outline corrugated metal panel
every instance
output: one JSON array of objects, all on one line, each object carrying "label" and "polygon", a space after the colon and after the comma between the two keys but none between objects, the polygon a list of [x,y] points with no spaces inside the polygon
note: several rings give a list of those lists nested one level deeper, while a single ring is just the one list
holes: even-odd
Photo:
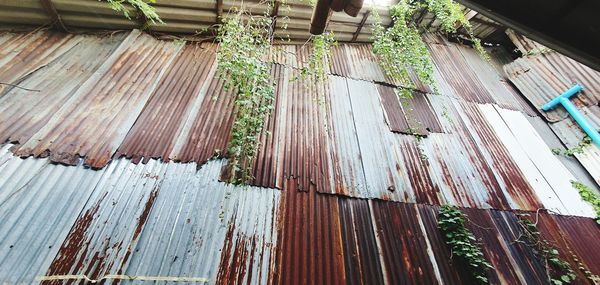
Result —
[{"label": "corrugated metal panel", "polygon": [[[177,139],[180,136],[186,120],[190,113],[197,115],[198,110],[193,110],[194,103],[199,104],[205,97],[206,91],[216,71],[215,54],[212,50],[203,48],[196,44],[189,44],[179,53],[167,70],[131,129],[117,151],[116,157],[125,156],[129,158],[133,157],[134,162],[139,161],[142,157],[147,161],[151,158],[161,158],[164,162],[169,160]],[[209,97],[210,101],[214,99]]]},{"label": "corrugated metal panel", "polygon": [[414,92],[411,98],[400,98],[393,88],[387,86],[379,85],[377,87],[381,100],[381,104],[383,108],[386,120],[389,126],[391,131],[408,134],[415,134],[426,135],[430,132],[442,132],[440,124],[437,117],[434,113],[426,96],[420,93]]},{"label": "corrugated metal panel", "polygon": [[[47,159],[22,159],[12,156],[5,145],[0,156],[0,210],[6,222],[0,225],[2,242],[0,276],[3,281],[29,283],[41,275],[66,274],[85,275],[93,279],[112,274],[146,278],[178,278],[182,282],[202,280],[208,283],[260,284],[279,283],[290,284],[319,283],[333,284],[468,283],[468,273],[462,265],[453,261],[437,227],[437,206],[346,198],[313,192],[300,192],[292,181],[284,185],[284,193],[271,189],[227,185],[217,180],[225,161],[210,161],[199,169],[195,163],[163,163],[152,159],[146,164],[134,164],[126,159],[117,159],[100,172],[81,166],[74,167],[51,164]],[[521,235],[516,216],[508,211],[464,209],[469,218],[467,225],[483,245],[484,253],[496,269],[489,272],[492,282],[504,284],[537,284],[545,280],[545,269],[528,246],[516,241]],[[545,238],[553,242],[566,260],[572,261],[571,250],[578,255],[586,267],[596,274],[600,271],[595,239],[600,233],[593,219],[529,212],[535,218],[540,217],[540,228]],[[580,284],[588,284],[580,273]]]},{"label": "corrugated metal panel", "polygon": [[[531,160],[535,168],[533,176],[530,171],[524,175],[531,185],[542,186],[534,188],[538,197],[542,200],[545,206],[560,213],[582,216],[593,217],[595,216],[594,210],[588,203],[583,201],[578,194],[576,189],[572,187],[570,181],[576,179],[563,164],[558,159],[545,144],[533,127],[521,113],[485,105],[483,112],[490,123],[499,122],[493,126],[496,132],[501,128],[509,128],[508,134],[506,131],[500,137],[504,139],[514,137],[518,143],[515,147],[507,149],[514,150],[521,148],[523,152],[511,153],[514,159],[525,158]],[[550,197],[553,201],[552,202],[545,200]],[[554,203],[556,207],[551,207]]]},{"label": "corrugated metal panel", "polygon": [[[26,142],[47,123],[56,112],[72,97],[75,92],[102,64],[124,38],[125,33],[118,33],[110,37],[82,36],[73,36],[70,40],[78,43],[51,62],[45,63],[43,67],[38,68],[20,81],[18,85],[22,87],[38,91],[30,91],[18,88],[5,89],[5,94],[0,97],[0,143],[8,140],[12,142]],[[40,54],[30,55],[32,59],[25,61],[31,63],[41,59]],[[21,61],[12,57],[11,64]],[[29,36],[34,39],[40,35],[36,34]],[[25,72],[29,69],[21,67]],[[49,44],[48,40],[43,43]],[[47,46],[42,48],[53,48]],[[8,58],[0,56],[3,59]]]},{"label": "corrugated metal panel", "polygon": [[59,250],[63,241],[92,193],[95,186],[105,171],[93,171],[80,167],[68,167],[50,164],[47,159],[40,159],[30,158],[23,160],[15,157],[8,151],[9,145],[3,145],[0,151],[0,215],[2,220],[0,227],[0,280],[7,284],[32,284],[34,278],[44,274]]},{"label": "corrugated metal panel", "polygon": [[84,275],[94,280],[110,274],[152,277],[179,277],[182,281],[203,278],[212,283],[236,283],[264,284],[269,280],[272,260],[277,244],[276,229],[280,197],[280,192],[272,189],[259,189],[251,187],[237,187],[218,182],[219,173],[224,165],[224,161],[211,161],[198,170],[196,164],[164,163],[151,159],[147,164],[134,164],[125,159],[114,160],[107,168],[97,171],[81,166],[73,167],[50,164],[48,159],[29,158],[24,160],[10,155],[7,145],[2,148],[0,172],[0,210],[3,216],[0,257],[0,281],[12,283],[30,283],[39,276],[68,275]]},{"label": "corrugated metal panel", "polygon": [[[40,68],[50,63],[71,49],[84,38],[71,35],[54,32],[42,32],[33,32],[26,34],[5,34],[3,42],[0,45],[0,82],[12,84],[17,84],[24,79],[30,74]],[[0,96],[11,88],[8,85],[0,84]]]},{"label": "corrugated metal panel", "polygon": [[85,157],[85,164],[97,168],[105,166],[122,141],[149,97],[164,71],[163,66],[169,64],[182,45],[177,43],[160,41],[138,31],[134,31],[122,42],[120,46],[99,69],[94,76],[89,78],[50,120],[41,130],[16,150],[17,154],[23,156],[33,155],[42,156],[49,152],[53,161],[69,164],[76,164],[80,156]]}]

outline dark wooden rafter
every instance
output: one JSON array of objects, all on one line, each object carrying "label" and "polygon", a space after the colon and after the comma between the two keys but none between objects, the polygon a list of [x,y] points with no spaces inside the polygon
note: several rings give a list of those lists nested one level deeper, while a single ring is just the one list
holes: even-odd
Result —
[{"label": "dark wooden rafter", "polygon": [[216,18],[216,23],[218,24],[222,23],[223,11],[223,0],[217,0],[215,9],[217,17]]},{"label": "dark wooden rafter", "polygon": [[351,42],[355,42],[357,39],[362,29],[368,18],[370,14],[370,10],[367,10],[364,15],[357,29],[353,35]]},{"label": "dark wooden rafter", "polygon": [[270,14],[271,22],[269,38],[270,38],[271,42],[273,42],[275,32],[276,28],[277,19],[281,2],[279,0],[275,0],[273,5],[273,9]]},{"label": "dark wooden rafter", "polygon": [[59,14],[51,0],[40,0],[42,6],[46,12],[50,17],[52,21],[52,25],[56,26],[59,29],[63,31],[67,32],[68,30],[62,21],[62,20]]}]

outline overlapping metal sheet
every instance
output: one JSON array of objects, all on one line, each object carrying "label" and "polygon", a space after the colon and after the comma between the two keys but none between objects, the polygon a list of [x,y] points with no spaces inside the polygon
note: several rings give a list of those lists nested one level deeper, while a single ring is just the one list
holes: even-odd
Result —
[{"label": "overlapping metal sheet", "polygon": [[64,166],[52,164],[46,159],[22,159],[12,156],[6,144],[2,149],[0,172],[0,210],[2,214],[0,261],[0,279],[4,283],[31,283],[35,280],[50,284],[61,284],[68,280],[86,277],[95,280],[103,278],[114,279],[118,276],[131,276],[148,279],[170,277],[170,281],[224,283],[266,283],[270,276],[271,258],[277,245],[276,229],[280,197],[280,191],[272,189],[261,189],[250,187],[237,187],[218,182],[219,173],[223,165],[223,161],[211,161],[198,170],[195,163],[165,163],[152,159],[146,164],[135,164],[125,159],[116,160],[103,170],[94,170],[80,166]]},{"label": "overlapping metal sheet", "polygon": [[[416,94],[412,100],[394,98],[391,88],[369,81],[329,75],[324,82],[316,82],[300,76],[297,68],[274,64],[272,77],[277,81],[276,104],[261,138],[262,143],[254,165],[254,185],[282,189],[285,184],[293,183],[298,191],[312,191],[341,194],[353,197],[433,204],[449,203],[463,206],[506,209],[536,210],[543,204],[538,195],[552,192],[534,180],[529,181],[521,168],[533,169],[530,175],[542,175],[527,162],[518,168],[519,156],[514,156],[491,126],[479,105],[456,95],[457,86],[441,79],[439,92],[446,95],[430,95]],[[57,108],[38,121],[9,120],[0,124],[7,131],[6,138],[16,138],[20,144],[13,149],[18,155],[50,156],[52,161],[76,165],[82,156],[85,165],[97,168],[105,166],[109,160],[123,156],[146,162],[153,158],[202,164],[215,155],[226,151],[233,114],[232,94],[224,91],[216,72],[214,46],[160,41],[135,31],[128,34],[116,48],[119,37],[104,39],[108,42],[104,48],[108,59],[90,76],[90,70],[79,77],[70,77],[70,66],[57,64],[72,57],[73,63],[81,56],[87,56],[89,37],[75,38],[85,44],[75,47],[56,62],[56,74],[69,84],[55,93],[40,92],[29,99],[13,88],[2,99],[6,104],[6,109],[20,112],[33,105],[42,110],[39,99],[49,100],[56,96]],[[485,72],[495,73],[494,69],[482,66],[468,81],[482,90],[497,90],[487,95],[500,93],[499,76],[475,76]],[[427,138],[392,133],[390,125],[398,114],[399,107],[410,132],[425,134],[431,132]],[[342,45],[351,58],[373,59],[366,46]],[[547,206],[561,212],[560,202],[567,209],[580,201],[566,202],[553,197],[546,200]],[[438,47],[464,59],[459,47],[449,44]],[[32,83],[48,76],[47,72],[40,71],[29,76]],[[86,75],[88,79],[77,89],[66,88],[81,82]],[[561,165],[557,159],[549,165]],[[29,131],[27,137],[18,133]]]},{"label": "overlapping metal sheet", "polygon": [[85,157],[86,164],[96,168],[103,167],[109,161],[131,127],[163,73],[163,65],[168,65],[182,45],[177,43],[160,41],[138,31],[134,31],[123,41],[119,47],[103,64],[94,75],[87,80],[64,104],[41,129],[28,140],[23,142],[15,152],[23,156],[33,155],[38,156],[50,155],[54,161],[69,164],[76,164],[81,156]]},{"label": "overlapping metal sheet", "polygon": [[[545,104],[561,94],[577,83],[583,86],[584,90],[576,96],[571,97],[571,101],[580,108],[582,112],[596,128],[600,128],[600,110],[598,106],[600,99],[600,74],[596,71],[554,51],[549,50],[543,46],[523,36],[513,33],[508,34],[525,55],[504,67],[510,79],[531,104],[540,109]],[[585,135],[581,129],[563,108],[559,106],[548,112],[539,111],[550,123],[552,129],[567,148],[573,148],[578,146]],[[591,145],[582,149],[584,153],[576,153],[575,156],[596,182],[600,184],[600,152],[597,146]]]},{"label": "overlapping metal sheet", "polygon": [[[118,33],[109,37],[83,36],[76,36],[70,40],[78,43],[53,60],[49,60],[29,76],[19,79],[0,81],[12,83],[28,89],[14,88],[5,91],[4,95],[0,96],[0,142],[10,141],[23,143],[27,141],[45,125],[63,106],[86,80],[92,76],[124,38],[124,33]],[[21,62],[21,60],[0,55],[0,59],[10,65],[15,65],[11,61]],[[25,62],[34,62],[40,60],[41,55],[37,53],[36,55],[27,55],[33,59]],[[35,39],[43,33],[37,33],[25,37]],[[2,50],[8,53],[12,47],[4,46]],[[45,36],[43,43],[51,44]],[[29,69],[21,66],[24,73]],[[40,49],[53,49],[48,46]]]},{"label": "overlapping metal sheet", "polygon": [[[276,53],[271,75],[276,83],[275,108],[267,119],[254,167],[254,186],[242,187],[218,182],[226,161],[209,159],[226,150],[233,114],[233,94],[225,92],[216,72],[214,45],[159,41],[135,31],[107,38],[72,36],[79,44],[49,60],[47,65],[18,83],[24,87],[52,90],[38,94],[15,87],[7,88],[0,101],[9,121],[0,120],[1,135],[22,145],[1,145],[0,162],[0,281],[31,283],[44,278],[44,283],[59,284],[85,278],[128,283],[151,281],[221,284],[322,284],[470,283],[464,266],[453,261],[437,227],[437,204],[462,205],[469,218],[468,226],[482,242],[485,255],[495,267],[488,275],[493,282],[507,284],[537,284],[546,281],[545,268],[528,246],[515,241],[522,234],[514,212],[526,211],[541,219],[543,233],[577,269],[570,251],[578,255],[585,267],[600,275],[594,239],[600,235],[592,210],[570,185],[571,170],[551,153],[522,102],[509,100],[513,95],[496,71],[474,55],[453,44],[437,47],[458,57],[470,70],[465,78],[450,78],[437,71],[439,95],[417,93],[412,100],[398,99],[389,85],[376,83],[375,76],[347,70],[346,76],[330,75],[322,83],[301,77],[293,55]],[[465,97],[454,80],[480,85],[475,89],[487,91],[489,102],[478,102],[482,97]],[[342,46],[348,58],[373,60],[357,46]],[[423,138],[394,132],[392,125],[418,129],[428,136]],[[12,152],[25,156],[33,154],[50,158],[18,158]],[[299,46],[283,46],[282,50],[297,51]],[[581,284],[591,283],[578,271]],[[57,82],[45,80],[53,75]]]},{"label": "overlapping metal sheet", "polygon": [[[281,254],[276,261],[276,284],[303,284],[307,283],[348,284],[471,284],[469,273],[464,265],[451,258],[451,254],[442,237],[437,226],[437,206],[346,198],[319,194],[285,191],[285,210],[279,243]],[[487,274],[493,284],[543,284],[547,281],[546,267],[529,246],[517,241],[521,236],[522,230],[514,213],[507,211],[464,209],[468,217],[467,225],[481,244],[485,255],[495,268]],[[577,240],[577,234],[593,237],[599,234],[598,226],[592,227],[593,219],[551,215],[544,213],[529,212],[532,217],[543,216],[549,224],[557,228],[551,235],[545,232],[542,238],[548,239],[561,253],[562,258],[573,264],[573,253],[582,258],[584,267],[596,273],[596,257],[591,257],[595,245],[587,245],[583,240]],[[592,284],[579,271],[577,283]],[[569,244],[554,242],[554,235],[568,239]],[[563,221],[578,229],[559,228]],[[581,227],[577,226],[577,222],[582,222]]]}]

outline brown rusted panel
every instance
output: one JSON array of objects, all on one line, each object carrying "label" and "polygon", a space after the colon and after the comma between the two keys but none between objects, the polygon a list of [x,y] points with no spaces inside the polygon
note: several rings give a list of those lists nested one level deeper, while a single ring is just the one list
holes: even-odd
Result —
[{"label": "brown rusted panel", "polygon": [[314,192],[302,192],[297,189],[297,184],[288,179],[284,188],[284,196],[280,212],[283,216],[278,232],[278,245],[273,280],[273,284],[346,284],[345,265],[340,224],[340,216],[337,196],[321,195]]},{"label": "brown rusted panel", "polygon": [[470,125],[465,126],[468,130],[468,134],[472,139],[478,145],[484,160],[488,157],[487,163],[491,166],[494,175],[499,183],[502,183],[505,194],[499,192],[490,199],[497,201],[506,199],[499,197],[504,196],[511,200],[512,208],[523,209],[537,209],[543,207],[536,196],[534,192],[515,162],[492,128],[477,108],[477,107],[467,103],[462,103],[461,107],[464,111],[466,117],[462,120]]},{"label": "brown rusted panel", "polygon": [[[6,89],[4,95],[0,96],[0,142],[10,141],[14,143],[24,143],[43,127],[51,118],[69,99],[77,89],[93,74],[112,52],[115,47],[123,40],[125,33],[117,33],[109,37],[79,36],[69,39],[79,43],[54,60],[33,71],[28,71],[29,73],[24,79],[19,82],[19,86],[30,89],[26,90],[19,88]],[[32,58],[30,63],[43,60],[40,55]],[[28,67],[21,66],[25,72]],[[14,57],[12,60],[20,61]]]},{"label": "brown rusted panel", "polygon": [[194,101],[203,96],[201,89],[210,82],[209,78],[214,72],[215,53],[209,49],[205,49],[196,44],[189,44],[179,53],[164,75],[131,129],[114,157],[126,156],[136,162],[143,158],[146,162],[151,158],[160,158],[164,161],[168,161],[175,145],[193,105]]},{"label": "brown rusted panel", "polygon": [[430,256],[427,250],[426,236],[419,225],[419,218],[415,204],[395,203],[377,201],[373,201],[372,205],[374,221],[376,225],[377,230],[376,234],[379,240],[381,260],[383,261],[385,280],[390,284],[440,284],[433,269],[433,264]]},{"label": "brown rusted panel", "polygon": [[[41,31],[24,34],[12,34],[9,39],[0,43],[0,82],[4,83],[17,84],[29,74],[53,61],[75,46],[82,38],[74,35],[48,31]],[[0,84],[0,96],[12,87],[11,86]]]},{"label": "brown rusted panel", "polygon": [[189,115],[188,119],[189,129],[184,126],[184,131],[179,139],[181,143],[178,142],[179,148],[176,146],[170,157],[176,161],[187,162],[195,161],[201,164],[205,162],[217,153],[222,154],[226,152],[229,137],[234,116],[234,97],[232,92],[227,92],[223,86],[223,81],[219,79],[219,75],[215,74],[209,83],[206,93],[203,97],[199,108]]},{"label": "brown rusted panel", "polygon": [[68,164],[76,164],[80,156],[85,157],[85,164],[94,168],[100,168],[106,165],[134,122],[162,73],[163,67],[170,64],[171,60],[180,47],[177,43],[158,41],[150,36],[133,31],[128,37],[99,70],[97,74],[86,81],[69,100],[50,120],[45,126],[15,152],[21,156],[39,156],[48,153],[53,161]]},{"label": "brown rusted panel", "polygon": [[[572,250],[577,256],[588,270],[597,275],[600,275],[600,246],[598,242],[598,237],[600,237],[600,228],[594,219],[571,216],[552,215],[552,216],[563,234],[563,237],[567,237],[569,246],[570,246],[568,250]],[[569,255],[568,251],[563,249],[565,254]],[[572,259],[572,256],[567,256],[567,258]]]},{"label": "brown rusted panel", "polygon": [[426,39],[431,56],[435,65],[448,85],[452,88],[455,95],[469,102],[484,103],[494,103],[492,95],[485,89],[475,73],[470,67],[468,63],[453,44],[448,43],[444,38],[439,35],[430,34],[426,34]]},{"label": "brown rusted panel", "polygon": [[[531,212],[529,219],[536,224],[537,228],[541,234],[540,238],[547,241],[550,246],[558,250],[561,260],[567,261],[578,276],[574,284],[591,284],[583,273],[578,268],[578,264],[574,262],[572,253],[575,252],[573,247],[570,241],[579,239],[580,238],[576,235],[582,231],[563,231],[555,219],[555,216],[544,212]],[[575,253],[583,258],[581,258],[585,263],[586,267],[590,268],[590,261],[597,263],[598,261],[598,256],[596,252],[592,253],[586,253],[582,257],[580,251]],[[581,220],[571,219],[569,221],[570,226],[574,228],[580,228],[579,223],[585,226],[584,220],[589,220],[594,221],[588,218],[582,218]],[[597,275],[598,271],[592,272]],[[580,239],[577,243],[583,242]],[[591,266],[595,266],[592,262]],[[565,216],[565,217],[572,218],[572,217]],[[590,254],[594,255],[593,258]]]},{"label": "brown rusted panel", "polygon": [[424,232],[431,248],[431,253],[435,258],[436,262],[435,267],[438,271],[441,279],[446,284],[466,284],[469,280],[469,273],[464,265],[451,258],[452,257],[450,249],[445,243],[444,239],[438,227],[438,213],[439,207],[421,204],[416,205],[423,226]]},{"label": "brown rusted panel", "polygon": [[309,191],[316,189],[327,189],[330,185],[330,175],[328,137],[326,130],[327,123],[324,103],[320,103],[326,98],[326,88],[322,85],[301,77],[299,71],[295,69],[276,67],[274,73],[279,74],[276,97],[275,108],[272,112],[263,135],[259,152],[255,164],[254,175],[256,179],[253,185],[262,186],[275,186],[279,188],[288,180],[295,184],[298,191]]},{"label": "brown rusted panel", "polygon": [[385,112],[387,122],[392,132],[407,132],[409,126],[402,108],[398,99],[398,95],[394,92],[394,88],[381,85],[379,85],[378,90],[381,100],[382,106]]},{"label": "brown rusted panel", "polygon": [[372,220],[368,200],[341,198],[339,200],[339,211],[345,262],[346,280],[347,284],[384,284],[382,267],[380,263],[380,256],[377,244],[377,237],[374,231],[374,223]]},{"label": "brown rusted panel", "polygon": [[413,128],[419,127],[424,128],[426,132],[437,133],[443,132],[437,114],[435,114],[429,101],[425,95],[421,93],[414,92],[408,103],[408,108],[404,108],[410,125],[411,123],[411,119],[414,117],[416,124]]}]

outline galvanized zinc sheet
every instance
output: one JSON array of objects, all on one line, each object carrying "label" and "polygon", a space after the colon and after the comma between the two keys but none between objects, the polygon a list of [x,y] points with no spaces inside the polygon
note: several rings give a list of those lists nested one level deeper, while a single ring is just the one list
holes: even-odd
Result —
[{"label": "galvanized zinc sheet", "polygon": [[53,278],[65,281],[86,277],[93,280],[104,278],[119,279],[122,275],[158,280],[162,277],[170,277],[172,281],[193,282],[198,279],[210,283],[266,283],[269,278],[272,260],[277,244],[276,230],[280,197],[280,191],[272,189],[259,189],[251,187],[237,187],[217,181],[225,161],[211,161],[198,170],[196,164],[167,163],[151,160],[146,164],[133,164],[130,160],[118,159],[102,170],[92,170],[81,165],[74,167],[51,164],[48,159],[20,158],[12,156],[6,144],[2,149],[0,172],[0,209],[3,219],[0,238],[2,246],[0,252],[0,281],[12,283],[30,283],[41,280],[53,284]]},{"label": "galvanized zinc sheet", "polygon": [[[10,141],[16,143],[25,143],[46,124],[59,109],[73,96],[76,91],[87,79],[93,75],[124,38],[127,33],[117,33],[109,37],[85,36],[72,36],[69,41],[76,41],[77,44],[53,60],[46,63],[18,82],[19,86],[29,90],[16,87],[8,87],[4,88],[5,95],[0,96],[0,142]],[[19,62],[18,59],[0,55],[1,61],[10,59],[10,63]],[[26,62],[34,62],[43,58],[39,53]],[[8,49],[13,48],[13,52],[22,47],[18,47],[3,47]],[[40,35],[36,34],[28,36],[34,38]],[[23,72],[28,69],[21,66]],[[64,34],[59,36],[65,38]],[[49,44],[48,40],[43,42]]]},{"label": "galvanized zinc sheet", "polygon": [[49,121],[43,128],[20,146],[16,153],[23,156],[33,155],[38,156],[50,155],[53,161],[69,164],[76,164],[80,156],[85,157],[85,164],[97,168],[105,166],[129,130],[164,72],[163,66],[169,64],[183,44],[171,42],[158,41],[148,35],[133,31],[93,76],[89,78]]}]

